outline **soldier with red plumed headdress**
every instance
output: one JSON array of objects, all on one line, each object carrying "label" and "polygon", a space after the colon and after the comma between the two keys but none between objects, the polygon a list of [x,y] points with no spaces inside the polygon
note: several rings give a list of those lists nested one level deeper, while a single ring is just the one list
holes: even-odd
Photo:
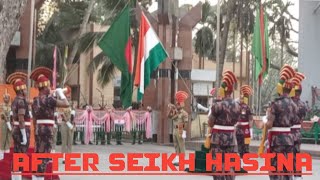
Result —
[{"label": "soldier with red plumed headdress", "polygon": [[[237,140],[238,150],[238,154],[239,152],[241,159],[245,153],[249,153],[249,146],[251,138],[250,129],[250,125],[252,122],[253,118],[251,110],[249,106],[248,107],[249,96],[251,96],[253,92],[251,87],[248,85],[243,85],[240,89],[241,96],[240,99],[240,109],[241,113],[237,124],[236,134]],[[247,172],[242,169],[241,168],[241,172]]]},{"label": "soldier with red plumed headdress", "polygon": [[[293,92],[289,95],[291,95],[292,99],[297,106],[298,110],[297,115],[295,119],[292,127],[291,130],[293,136],[294,142],[294,150],[293,148],[294,154],[294,166],[293,166],[295,170],[294,173],[302,173],[296,170],[296,153],[300,153],[301,139],[302,138],[301,133],[301,124],[303,120],[307,113],[307,107],[306,105],[300,98],[302,92],[302,88],[301,83],[305,78],[304,74],[297,72],[293,79],[292,80],[294,87],[291,92]],[[301,175],[295,175],[294,180],[298,180],[302,179]]]},{"label": "soldier with red plumed headdress", "polygon": [[[49,77],[52,77],[52,72],[50,69],[43,67],[38,67],[32,71],[30,78],[35,81],[37,86],[39,90],[39,95],[33,99],[32,110],[33,115],[36,126],[36,153],[51,153],[53,142],[54,129],[55,119],[54,114],[57,107],[65,108],[69,107],[69,103],[67,99],[64,94],[63,89],[59,88],[53,91],[51,89],[51,85]],[[37,173],[45,173],[46,171],[47,165],[50,159],[43,159],[42,163],[38,167]],[[32,179],[44,179],[44,176],[33,176]],[[53,92],[57,95],[57,97],[53,96]]]},{"label": "soldier with red plumed headdress", "polygon": [[[12,135],[14,143],[14,153],[26,153],[29,147],[30,141],[30,135],[31,117],[30,117],[28,104],[26,99],[27,91],[26,93],[27,88],[26,85],[27,75],[24,73],[20,72],[16,72],[8,76],[7,81],[8,83],[12,84],[16,93],[16,96],[11,105],[13,124],[13,128]],[[22,179],[21,175],[12,175],[12,179]]]},{"label": "soldier with red plumed headdress", "polygon": [[[268,140],[269,148],[268,152],[273,153],[280,153],[286,156],[289,153],[293,153],[293,149],[294,141],[293,136],[291,132],[291,128],[295,120],[298,108],[289,95],[293,87],[292,79],[296,73],[294,69],[290,65],[285,65],[280,72],[280,80],[277,87],[279,98],[276,98],[270,107],[270,111],[268,115],[268,120],[266,124],[266,128],[268,131]],[[288,174],[283,177],[279,175],[269,175],[270,179],[273,180],[284,178],[287,179],[292,179]],[[271,164],[273,167],[277,167],[278,161],[276,157],[271,160]],[[285,169],[282,171],[277,171],[272,173],[290,173]]]},{"label": "soldier with red plumed headdress", "polygon": [[[169,104],[170,110],[168,116],[169,119],[173,121],[173,138],[175,150],[176,154],[185,153],[185,143],[186,133],[188,118],[188,113],[183,109],[185,105],[185,101],[188,97],[187,93],[183,91],[177,91],[175,95],[176,103],[175,105]],[[174,161],[174,165],[178,165],[179,161],[177,156]]]},{"label": "soldier with red plumed headdress", "polygon": [[[219,94],[221,101],[214,102],[211,108],[211,113],[209,117],[208,124],[211,129],[211,150],[213,159],[216,159],[216,153],[234,153],[235,151],[236,140],[235,135],[235,126],[238,120],[240,113],[240,108],[239,104],[231,98],[234,88],[235,83],[236,84],[237,80],[233,72],[227,70],[223,75],[222,83],[219,90]],[[214,176],[214,179],[231,179],[235,178],[231,175],[224,175],[220,176]],[[217,172],[214,166],[213,168],[213,172]],[[224,161],[222,166],[224,169]],[[226,169],[223,171],[227,173]]]}]

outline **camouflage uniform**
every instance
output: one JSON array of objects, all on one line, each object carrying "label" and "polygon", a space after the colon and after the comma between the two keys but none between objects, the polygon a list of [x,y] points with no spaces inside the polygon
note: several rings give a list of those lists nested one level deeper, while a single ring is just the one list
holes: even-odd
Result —
[{"label": "camouflage uniform", "polygon": [[[32,107],[33,116],[36,121],[37,125],[36,131],[37,135],[36,144],[36,153],[51,153],[52,148],[53,144],[54,132],[54,126],[55,120],[54,114],[56,106],[57,101],[55,97],[45,95],[41,95],[39,96],[34,98],[33,102]],[[46,168],[46,166],[50,159],[43,159],[43,163],[38,166],[38,173],[44,173]]]},{"label": "camouflage uniform", "polygon": [[[296,162],[295,155],[296,153],[300,153],[301,139],[302,138],[301,133],[301,124],[303,120],[304,117],[306,116],[307,110],[306,104],[298,98],[297,97],[292,99],[297,106],[298,110],[297,115],[293,123],[293,128],[291,129],[293,137],[294,143],[294,150],[293,148],[294,154],[294,169],[296,166]],[[297,177],[301,177],[301,175],[296,175]],[[295,169],[295,173],[299,173],[296,171]]]},{"label": "camouflage uniform", "polygon": [[[269,131],[268,135],[268,139],[270,146],[270,153],[283,153],[286,157],[288,153],[293,153],[294,138],[291,132],[291,127],[296,117],[297,107],[291,98],[286,95],[282,95],[281,97],[277,98],[271,106],[270,111],[270,115],[269,120],[274,117],[272,127]],[[277,180],[283,178],[278,175],[270,175],[270,180]],[[273,158],[271,161],[271,166],[277,167],[277,158]],[[290,179],[290,176],[284,176],[283,179]],[[283,172],[288,172],[285,168]]]},{"label": "camouflage uniform", "polygon": [[11,110],[11,106],[8,104],[6,103],[2,105],[2,110],[0,124],[1,129],[0,130],[1,134],[0,145],[0,151],[7,152],[10,148],[11,143],[11,139],[12,135],[10,130],[8,127],[7,123],[10,123],[11,121],[11,116],[10,114]]},{"label": "camouflage uniform", "polygon": [[[224,153],[234,153],[235,151],[234,149],[236,144],[235,133],[234,127],[238,120],[240,113],[240,108],[239,104],[234,101],[234,100],[230,98],[226,98],[219,102],[214,103],[211,108],[211,114],[209,118],[213,123],[214,125],[211,132],[212,137],[211,138],[211,148],[213,159],[215,159],[215,153],[222,153],[222,160],[224,163]],[[224,176],[214,176],[214,180],[231,180],[235,178],[230,175]],[[215,166],[212,171],[215,172]],[[233,169],[230,171],[234,171]]]},{"label": "camouflage uniform", "polygon": [[[12,134],[14,143],[14,153],[26,153],[29,147],[30,141],[30,130],[31,120],[29,112],[29,107],[24,97],[20,96],[16,96],[11,106],[12,111],[13,115],[12,116],[14,125]],[[20,113],[24,113],[24,117],[25,127],[27,139],[27,144],[25,145],[21,145],[22,140],[23,142],[22,138],[19,125],[19,121],[18,114]]]},{"label": "camouflage uniform", "polygon": [[238,148],[238,152],[242,158],[245,153],[249,153],[249,147],[250,141],[248,141],[248,139],[250,140],[250,126],[249,124],[250,116],[252,116],[251,110],[250,109],[248,105],[244,103],[242,103],[241,102],[240,107],[241,112],[236,131],[237,142]]}]

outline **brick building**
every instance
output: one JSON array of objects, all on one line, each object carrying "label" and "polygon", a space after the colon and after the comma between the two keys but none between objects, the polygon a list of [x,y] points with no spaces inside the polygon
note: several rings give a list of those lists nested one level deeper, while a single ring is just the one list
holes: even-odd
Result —
[{"label": "brick building", "polygon": [[[26,8],[20,20],[20,26],[18,30],[15,34],[8,52],[7,57],[6,67],[7,71],[7,76],[12,73],[18,71],[27,72],[28,64],[29,41],[31,21],[31,0],[28,0],[25,8]],[[35,12],[40,8],[44,1],[45,0],[35,0]],[[35,40],[35,33],[33,33],[34,35],[34,42]]]}]

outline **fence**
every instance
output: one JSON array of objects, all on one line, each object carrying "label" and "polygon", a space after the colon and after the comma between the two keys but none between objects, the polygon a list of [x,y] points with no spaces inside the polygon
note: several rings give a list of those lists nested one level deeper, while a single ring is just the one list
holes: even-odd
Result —
[{"label": "fence", "polygon": [[[148,139],[152,138],[152,122],[151,113],[144,111],[130,111],[130,113],[127,111],[114,111],[92,110],[83,110],[77,109],[75,115],[76,113],[74,120],[76,129],[75,132],[74,143],[79,142],[83,144],[96,143],[97,145],[98,141],[105,142],[105,135],[107,132],[111,133],[111,136],[114,137],[116,124],[120,124],[124,125],[123,138],[132,138],[130,133],[132,130],[137,131],[145,131],[146,133],[144,139]],[[60,126],[58,126],[58,140],[57,144],[61,144],[61,139]],[[60,116],[57,120],[59,125],[63,121]]]}]

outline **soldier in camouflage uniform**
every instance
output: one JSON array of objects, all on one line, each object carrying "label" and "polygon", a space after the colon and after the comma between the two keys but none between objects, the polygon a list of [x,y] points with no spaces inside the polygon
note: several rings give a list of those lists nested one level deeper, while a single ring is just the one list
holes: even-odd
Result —
[{"label": "soldier in camouflage uniform", "polygon": [[[266,124],[267,130],[269,130],[268,135],[268,143],[270,147],[270,153],[283,153],[286,157],[288,153],[293,153],[293,149],[294,141],[293,136],[291,132],[291,128],[293,124],[296,117],[297,111],[297,106],[289,96],[290,91],[293,87],[291,80],[295,75],[295,72],[293,68],[287,65],[285,65],[280,72],[280,79],[277,90],[280,97],[275,99],[270,108],[270,113],[268,116],[268,120]],[[270,179],[272,180],[287,179],[291,179],[291,176],[269,175]],[[277,158],[273,158],[271,161],[271,165],[274,167],[277,167]],[[284,172],[288,174],[288,172],[284,167]],[[273,173],[280,173],[278,171]]]},{"label": "soldier in camouflage uniform", "polygon": [[[223,99],[220,101],[214,102],[211,108],[211,115],[209,116],[208,125],[212,128],[211,133],[211,150],[213,159],[216,159],[216,153],[222,153],[222,163],[223,161],[222,167],[224,167],[224,153],[234,153],[235,151],[236,140],[235,135],[235,126],[238,120],[240,113],[240,105],[231,98],[231,94],[233,93],[234,85],[237,81],[235,75],[231,71],[227,71],[223,74],[223,78],[221,86],[219,90],[219,96]],[[234,179],[234,176],[228,175],[223,176],[214,176],[214,180],[230,180]],[[213,168],[213,172],[217,172],[214,166]],[[228,171],[223,169],[223,172],[227,173]],[[231,169],[231,172],[234,172],[234,169]]]},{"label": "soldier in camouflage uniform", "polygon": [[[26,153],[29,147],[30,139],[30,132],[31,120],[29,112],[29,107],[25,97],[26,97],[26,86],[25,82],[27,78],[27,74],[19,72],[17,72],[12,74],[7,78],[7,82],[11,84],[13,84],[15,92],[16,92],[16,96],[12,103],[11,108],[12,112],[13,128],[12,135],[14,143],[14,153]],[[12,175],[12,179],[15,180],[21,180],[21,175]]]},{"label": "soldier in camouflage uniform", "polygon": [[11,135],[12,130],[11,121],[11,113],[12,115],[10,101],[10,96],[11,95],[7,94],[7,89],[6,92],[3,96],[3,99],[4,103],[2,106],[1,114],[0,127],[1,136],[0,143],[0,159],[1,161],[4,157],[4,153],[8,153],[10,152],[10,148],[12,133]]},{"label": "soldier in camouflage uniform", "polygon": [[[186,92],[182,91],[178,91],[175,95],[176,103],[175,105],[169,104],[170,112],[169,110],[168,118],[173,121],[173,140],[176,154],[185,153],[185,142],[186,134],[188,119],[188,113],[183,109],[185,100],[188,98],[188,94]],[[179,158],[177,156],[174,161],[174,165],[178,166],[179,162]]]},{"label": "soldier in camouflage uniform", "polygon": [[[43,67],[35,68],[31,74],[30,78],[35,81],[37,86],[39,90],[39,95],[33,99],[32,110],[33,115],[36,126],[35,130],[37,135],[36,144],[36,148],[35,153],[51,153],[52,148],[53,144],[54,126],[55,122],[54,112],[57,107],[65,108],[69,108],[69,103],[66,98],[62,89],[59,88],[55,90],[55,94],[59,97],[59,99],[53,96],[50,87],[50,81],[47,77],[52,77],[52,72],[50,69]],[[50,159],[42,159],[42,163],[38,167],[37,173],[45,173],[46,171],[47,165]],[[43,180],[45,176],[32,176],[32,180]]]},{"label": "soldier in camouflage uniform", "polygon": [[[301,139],[302,138],[301,133],[301,124],[303,121],[303,120],[307,113],[307,108],[306,104],[302,101],[301,100],[300,98],[302,91],[301,81],[305,79],[305,76],[301,73],[297,72],[294,78],[293,79],[294,87],[291,92],[293,93],[291,95],[294,102],[297,106],[298,110],[296,118],[295,117],[294,123],[291,129],[292,135],[293,133],[294,145],[294,150],[293,148],[294,154],[294,168],[296,168],[296,153],[300,153]],[[302,179],[301,175],[295,175],[294,179],[296,180],[300,180]],[[295,170],[294,173],[301,173],[301,172]]]},{"label": "soldier in camouflage uniform", "polygon": [[[245,153],[249,153],[249,146],[251,138],[250,131],[250,122],[251,124],[253,119],[250,107],[248,105],[248,99],[251,94],[252,96],[252,89],[251,87],[247,85],[243,85],[240,89],[241,94],[240,101],[240,107],[241,113],[237,124],[236,133],[238,149],[238,154],[239,152],[241,159]],[[246,172],[245,170],[241,169],[241,172]]]}]

